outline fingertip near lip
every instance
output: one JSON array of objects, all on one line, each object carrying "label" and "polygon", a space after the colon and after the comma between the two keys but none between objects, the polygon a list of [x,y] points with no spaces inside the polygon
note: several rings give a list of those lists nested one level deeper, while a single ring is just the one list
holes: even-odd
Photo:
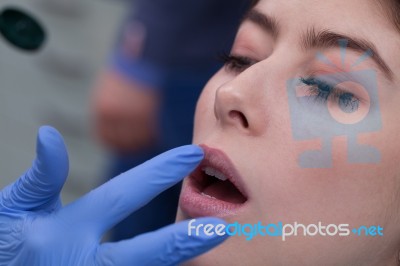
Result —
[{"label": "fingertip near lip", "polygon": [[191,150],[195,156],[196,155],[204,156],[204,151],[200,146],[194,144],[183,146]]},{"label": "fingertip near lip", "polygon": [[201,161],[204,157],[204,152],[202,148],[196,145],[186,145],[175,149],[178,152],[187,159],[188,158],[192,158],[196,161]]}]

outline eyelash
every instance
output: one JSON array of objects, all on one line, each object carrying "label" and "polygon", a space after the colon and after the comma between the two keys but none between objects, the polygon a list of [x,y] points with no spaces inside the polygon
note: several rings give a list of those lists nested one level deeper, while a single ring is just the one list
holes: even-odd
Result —
[{"label": "eyelash", "polygon": [[[318,79],[314,77],[308,77],[306,78],[300,78],[301,82],[307,86],[309,91],[311,95],[314,95],[316,100],[320,100],[324,103],[330,100],[339,104],[343,104],[345,108],[350,106],[352,111],[356,111],[359,107],[360,99],[353,94],[342,88],[333,86],[326,82]],[[219,57],[221,61],[228,70],[236,73],[240,73],[256,63],[258,62],[248,57],[235,55],[224,53],[222,53]]]},{"label": "eyelash", "polygon": [[330,100],[339,104],[343,104],[346,108],[350,106],[352,111],[356,111],[359,107],[360,99],[353,94],[342,88],[333,86],[326,82],[318,79],[314,77],[310,77],[306,78],[300,78],[301,82],[307,86],[311,96],[314,95],[316,100],[320,100],[324,103]]},{"label": "eyelash", "polygon": [[248,57],[230,54],[224,53],[222,53],[219,57],[220,61],[223,63],[227,70],[232,71],[238,73],[242,72],[248,68],[258,62]]}]

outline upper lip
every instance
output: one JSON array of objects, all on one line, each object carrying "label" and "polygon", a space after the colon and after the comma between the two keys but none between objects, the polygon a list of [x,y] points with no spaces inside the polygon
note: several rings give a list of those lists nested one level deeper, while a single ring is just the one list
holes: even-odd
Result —
[{"label": "upper lip", "polygon": [[206,167],[210,167],[215,169],[219,171],[226,176],[228,180],[234,184],[234,185],[245,198],[248,199],[248,195],[246,187],[243,179],[240,175],[227,155],[222,151],[218,149],[210,147],[204,144],[199,145],[204,151],[204,158],[195,172],[202,171]]}]

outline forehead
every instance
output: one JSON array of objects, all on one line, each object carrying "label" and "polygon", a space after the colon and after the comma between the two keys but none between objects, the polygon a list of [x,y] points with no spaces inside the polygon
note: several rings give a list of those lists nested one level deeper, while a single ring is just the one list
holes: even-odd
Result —
[{"label": "forehead", "polygon": [[376,25],[378,22],[381,27],[386,26],[390,27],[390,22],[379,4],[374,0],[293,0],[260,0],[256,6],[259,10],[275,16],[284,24],[288,24],[292,21],[296,21],[296,25],[302,26],[311,23],[322,25],[327,25],[340,28],[344,26],[351,27],[357,27],[357,30],[364,29],[368,30],[369,25]]},{"label": "forehead", "polygon": [[258,11],[276,20],[280,33],[279,39],[284,39],[288,40],[292,43],[297,42],[304,32],[311,28],[319,30],[328,30],[356,38],[360,38],[368,40],[376,46],[379,52],[395,73],[397,77],[400,73],[400,60],[395,60],[400,57],[400,34],[396,29],[380,5],[374,0],[284,0],[260,0],[255,7]]}]

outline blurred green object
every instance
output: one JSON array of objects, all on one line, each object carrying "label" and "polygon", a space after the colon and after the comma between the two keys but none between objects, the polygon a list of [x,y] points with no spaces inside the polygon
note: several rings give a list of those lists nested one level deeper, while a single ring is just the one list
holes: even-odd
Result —
[{"label": "blurred green object", "polygon": [[46,33],[42,25],[31,15],[23,11],[16,8],[7,8],[2,10],[0,14],[0,32],[7,41],[13,45],[21,49],[28,51],[35,51],[40,49],[43,45],[46,39]]}]

